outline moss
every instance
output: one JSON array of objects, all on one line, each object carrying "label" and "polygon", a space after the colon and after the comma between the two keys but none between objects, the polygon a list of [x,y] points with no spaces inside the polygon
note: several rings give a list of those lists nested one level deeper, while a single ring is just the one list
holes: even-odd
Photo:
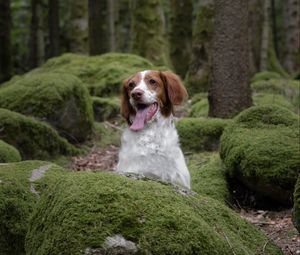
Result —
[{"label": "moss", "polygon": [[0,141],[0,163],[15,162],[21,161],[21,156],[18,150],[12,146],[8,144],[1,140]]},{"label": "moss", "polygon": [[54,165],[47,162],[37,161],[24,161],[19,163],[3,164],[0,165],[0,254],[25,254],[24,245],[28,224],[29,217],[38,198],[38,196],[31,191],[31,184],[29,180],[33,170],[44,166],[48,166],[48,170],[43,177],[35,182],[33,180],[35,190],[41,194],[46,188],[49,183],[54,180],[54,177],[60,176],[62,169]]},{"label": "moss", "polygon": [[218,154],[216,153],[202,153],[200,154],[195,154],[188,159],[188,168],[190,172],[191,176],[192,184],[192,190],[199,194],[207,196],[215,199],[223,203],[229,204],[230,200],[230,194],[228,189],[227,184],[225,173],[225,168]]},{"label": "moss", "polygon": [[208,93],[206,92],[202,92],[200,93],[194,94],[191,99],[191,103],[192,105],[204,99],[207,99],[208,95]]},{"label": "moss", "polygon": [[201,196],[183,195],[175,191],[173,187],[152,181],[135,180],[111,173],[94,173],[83,172],[67,175],[64,179],[58,182],[43,194],[31,218],[29,230],[26,239],[26,254],[82,254],[88,248],[96,249],[101,253],[105,253],[103,246],[106,238],[121,234],[125,239],[135,243],[139,250],[137,254],[232,254],[232,248],[238,254],[252,254],[263,249],[265,242],[265,254],[282,254],[280,250],[253,226],[240,218],[235,212],[213,199]]},{"label": "moss", "polygon": [[0,107],[4,108],[38,118],[47,121],[58,130],[60,134],[66,137],[69,141],[76,142],[83,142],[91,132],[93,125],[93,118],[91,101],[87,90],[80,80],[72,75],[64,74],[47,73],[45,74],[30,74],[19,80],[7,87],[0,89]]},{"label": "moss", "polygon": [[259,94],[254,94],[253,98],[254,104],[255,105],[259,106],[266,105],[274,104],[275,105],[286,108],[292,111],[294,111],[296,110],[294,105],[287,99],[284,96],[276,94],[264,93],[257,93]]},{"label": "moss", "polygon": [[96,142],[97,146],[101,147],[99,148],[104,148],[110,145],[120,146],[121,134],[121,130],[115,129],[108,125],[110,124],[106,123],[95,123],[95,130],[94,139]]},{"label": "moss", "polygon": [[207,150],[209,151],[218,149],[219,141],[221,135],[224,129],[228,124],[231,120],[217,119],[193,118],[184,118],[179,120],[176,126],[179,134],[181,146],[182,146],[183,150],[188,151],[200,151]]},{"label": "moss", "polygon": [[299,141],[299,116],[286,109],[271,105],[252,107],[242,112],[235,118],[233,123],[226,128],[221,138],[220,154],[226,166],[227,172],[230,176],[237,179],[250,189],[256,193],[257,198],[267,198],[282,204],[291,204],[293,190],[300,168]]},{"label": "moss", "polygon": [[69,155],[78,153],[78,149],[59,136],[57,132],[47,124],[8,110],[0,108],[0,138],[4,141],[10,144],[19,150],[23,159],[46,159],[59,154]]},{"label": "moss", "polygon": [[195,103],[191,106],[191,110],[189,114],[189,117],[196,117],[194,118],[203,117],[207,117],[208,115],[209,106],[208,99],[206,98]]},{"label": "moss", "polygon": [[294,225],[300,234],[300,176],[299,174],[298,180],[295,186],[294,196],[293,199],[294,204],[293,211],[293,221]]},{"label": "moss", "polygon": [[108,98],[92,97],[94,114],[94,117],[96,121],[102,121],[114,118],[118,116],[120,112],[120,102],[118,98]]},{"label": "moss", "polygon": [[116,95],[120,93],[120,88],[122,81],[126,78],[139,71],[147,69],[155,69],[155,66],[145,59],[139,56],[131,54],[115,53],[109,53],[98,56],[92,56],[92,57],[67,53],[49,60],[41,67],[29,73],[35,73],[56,72],[66,74],[71,74],[81,79],[84,84],[88,87],[91,95],[96,96],[103,97]]},{"label": "moss", "polygon": [[256,73],[252,79],[251,78],[251,83],[259,81],[267,81],[271,79],[279,79],[283,77],[279,74],[275,72],[267,71],[263,71],[261,72]]}]

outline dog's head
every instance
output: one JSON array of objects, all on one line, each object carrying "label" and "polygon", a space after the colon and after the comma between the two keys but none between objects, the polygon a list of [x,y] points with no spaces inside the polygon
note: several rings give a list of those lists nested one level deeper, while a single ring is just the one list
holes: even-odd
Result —
[{"label": "dog's head", "polygon": [[146,70],[135,74],[123,82],[123,91],[121,107],[121,114],[126,119],[132,130],[137,131],[143,129],[145,123],[152,121],[156,117],[158,113],[165,117],[169,117],[173,111],[174,105],[180,105],[184,99],[188,94],[179,77],[173,73],[168,71],[164,72],[150,70]]}]

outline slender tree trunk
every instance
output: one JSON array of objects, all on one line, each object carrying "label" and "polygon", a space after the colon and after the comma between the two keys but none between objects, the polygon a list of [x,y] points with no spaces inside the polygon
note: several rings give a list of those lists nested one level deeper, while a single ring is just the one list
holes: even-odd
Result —
[{"label": "slender tree trunk", "polygon": [[0,83],[1,83],[7,80],[11,77],[12,71],[12,62],[11,41],[11,18],[10,1],[8,0],[0,0]]},{"label": "slender tree trunk", "polygon": [[49,51],[49,57],[57,56],[60,54],[59,45],[60,38],[59,37],[59,30],[60,32],[59,25],[59,0],[49,0],[48,3],[49,12],[48,17],[49,37],[50,44]]},{"label": "slender tree trunk", "polygon": [[102,1],[96,0],[89,0],[88,5],[88,11],[89,19],[88,17],[89,25],[88,23],[89,29],[89,51],[90,55],[96,55],[104,53],[108,51],[107,32],[107,17],[106,13],[107,7],[107,1],[101,0]]},{"label": "slender tree trunk", "polygon": [[284,32],[285,50],[284,65],[287,70],[291,73],[293,73],[300,70],[300,5],[299,0],[284,0],[283,3],[284,11],[283,9],[284,25]]},{"label": "slender tree trunk", "polygon": [[31,11],[32,15],[31,22],[31,27],[29,47],[30,48],[29,59],[29,67],[32,68],[36,67],[40,65],[44,62],[45,56],[44,36],[43,29],[42,7],[42,2],[39,0],[31,0]]},{"label": "slender tree trunk", "polygon": [[213,49],[212,62],[213,66],[212,85],[209,92],[209,117],[231,118],[238,113],[252,104],[251,96],[251,92],[249,84],[249,68],[248,35],[248,3],[244,0],[215,0],[215,32],[213,38]]},{"label": "slender tree trunk", "polygon": [[264,71],[267,70],[268,62],[268,51],[269,43],[270,37],[269,39],[270,33],[270,4],[271,4],[270,0],[264,0],[264,8],[263,6],[264,14],[263,18],[264,17],[261,43],[260,62],[260,71]]},{"label": "slender tree trunk", "polygon": [[107,0],[108,2],[108,15],[109,33],[109,41],[110,51],[115,51],[116,49],[115,32],[115,10],[116,12],[115,0]]},{"label": "slender tree trunk", "polygon": [[277,26],[276,9],[276,2],[275,0],[271,0],[271,7],[272,27],[273,43],[276,56],[278,57],[279,53],[278,47],[278,43]]}]

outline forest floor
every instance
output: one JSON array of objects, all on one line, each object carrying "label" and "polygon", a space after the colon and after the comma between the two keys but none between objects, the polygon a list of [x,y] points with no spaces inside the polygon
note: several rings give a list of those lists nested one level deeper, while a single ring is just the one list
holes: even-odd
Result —
[{"label": "forest floor", "polygon": [[[274,241],[282,250],[285,255],[300,255],[300,236],[297,232],[292,223],[291,209],[284,209],[279,211],[267,210],[256,210],[252,208],[245,208],[241,207],[236,210],[239,212],[240,216],[256,226],[264,232],[269,237],[269,241],[264,244],[263,250],[265,249],[270,241]],[[97,169],[101,169],[104,171],[115,171],[118,157],[118,147],[111,145],[104,149],[93,147],[89,153],[84,156],[74,157],[71,164],[71,168],[75,171],[97,171]]]}]

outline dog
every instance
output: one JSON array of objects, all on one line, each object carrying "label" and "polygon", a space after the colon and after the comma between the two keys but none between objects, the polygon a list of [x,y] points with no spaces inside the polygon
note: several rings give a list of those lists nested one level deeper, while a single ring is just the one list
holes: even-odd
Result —
[{"label": "dog", "polygon": [[188,94],[179,77],[173,73],[168,71],[162,71],[146,70],[135,74],[123,82],[121,108],[121,114],[126,120],[129,126],[123,133],[121,141],[121,148],[119,152],[119,161],[117,165],[117,172],[140,174],[146,177],[155,178],[167,182],[180,185],[186,188],[190,189],[190,175],[182,152],[179,145],[179,141],[177,131],[175,127],[173,114],[175,105],[180,105]]}]

